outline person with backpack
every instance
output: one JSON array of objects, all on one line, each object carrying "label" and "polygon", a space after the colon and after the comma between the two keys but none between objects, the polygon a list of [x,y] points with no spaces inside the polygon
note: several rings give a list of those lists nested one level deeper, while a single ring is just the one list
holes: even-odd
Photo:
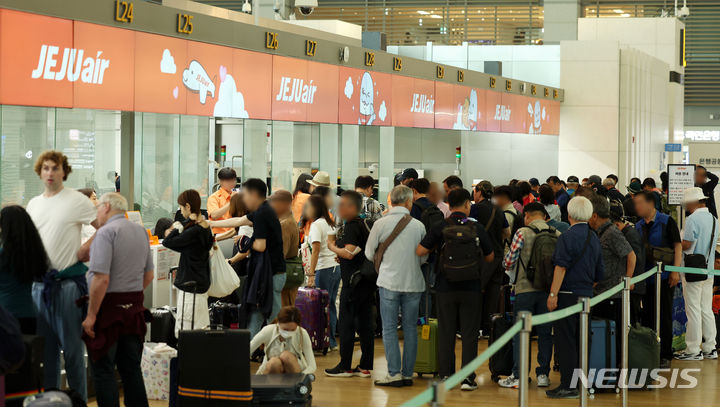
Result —
[{"label": "person with backpack", "polygon": [[513,191],[511,187],[507,186],[496,186],[493,196],[493,199],[500,209],[502,209],[508,223],[508,228],[505,235],[506,236],[504,244],[504,254],[506,255],[509,249],[511,239],[522,225],[522,219],[513,204]]},{"label": "person with backpack", "polygon": [[[568,212],[571,228],[559,237],[552,260],[555,267],[552,282],[547,299],[547,308],[549,312],[573,306],[583,297],[592,297],[594,284],[602,280],[604,272],[601,249],[599,240],[587,223],[593,213],[592,204],[586,197],[576,196],[568,203]],[[553,340],[555,349],[562,350],[555,354],[560,366],[561,385],[545,392],[549,398],[579,398],[578,387],[571,387],[574,371],[580,367],[579,358],[579,315],[575,314],[554,322],[553,327]]]},{"label": "person with backpack", "polygon": [[[509,251],[503,260],[503,267],[516,277],[512,279],[515,284],[515,299],[514,312],[528,311],[535,315],[548,313],[546,301],[549,287],[554,270],[552,259],[560,233],[553,228],[549,227],[545,221],[547,214],[545,206],[538,202],[532,202],[525,207],[524,216],[526,226],[519,229],[515,234]],[[548,387],[550,383],[549,377],[552,354],[552,326],[548,324],[535,326],[538,337],[538,346],[536,376],[538,387]],[[519,338],[517,334],[513,339],[513,354],[514,360],[512,374],[498,382],[499,386],[507,388],[517,388],[519,384]]]},{"label": "person with backpack", "polygon": [[428,195],[430,187],[430,182],[424,178],[420,178],[413,181],[408,185],[413,191],[413,203],[410,215],[414,218],[422,222],[428,232],[435,223],[441,222],[444,218],[442,211],[433,203],[429,200]]},{"label": "person with backpack", "polygon": [[[469,363],[478,355],[478,334],[480,318],[477,312],[480,306],[482,260],[489,264],[494,258],[494,249],[491,241],[482,224],[469,218],[470,206],[470,194],[466,189],[457,188],[451,190],[447,199],[453,213],[448,219],[433,226],[417,247],[416,254],[423,257],[436,250],[438,254],[438,274],[436,283],[438,311],[438,353],[439,373],[441,377],[447,377],[455,373],[455,336],[459,328],[462,338],[462,362],[463,366]],[[477,389],[474,372],[463,381],[461,389],[468,391]]]},{"label": "person with backpack", "polygon": [[[361,217],[364,199],[363,195],[355,191],[345,191],[340,195],[339,214],[344,223],[337,231],[336,239],[328,242],[328,248],[337,255],[340,264],[342,284],[343,288],[340,294],[340,306],[338,314],[338,324],[340,361],[338,365],[325,371],[326,375],[332,377],[370,377],[373,368],[374,352],[374,344],[372,307],[374,303],[375,282],[365,278],[354,279],[365,261],[363,253],[372,225],[369,219]],[[355,337],[356,331],[359,337],[362,355],[358,366],[353,369],[352,364]]]},{"label": "person with backpack", "polygon": [[470,217],[476,220],[484,226],[492,243],[495,257],[493,262],[484,264],[482,272],[481,307],[480,311],[481,319],[480,327],[483,332],[489,332],[491,316],[499,311],[499,305],[500,289],[503,282],[503,269],[501,263],[504,252],[504,240],[509,227],[507,220],[502,211],[498,206],[492,203],[493,187],[489,181],[482,181],[475,186],[475,201],[470,210]]}]

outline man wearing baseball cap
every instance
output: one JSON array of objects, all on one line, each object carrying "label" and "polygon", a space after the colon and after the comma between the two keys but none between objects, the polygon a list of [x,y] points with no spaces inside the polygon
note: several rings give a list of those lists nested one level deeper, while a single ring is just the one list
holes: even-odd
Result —
[{"label": "man wearing baseball cap", "polygon": [[572,197],[572,196],[579,185],[579,180],[577,176],[572,175],[568,177],[566,182],[567,186],[567,192],[570,197]]},{"label": "man wearing baseball cap", "polygon": [[[675,360],[692,360],[717,359],[716,344],[716,327],[712,309],[713,287],[713,279],[708,276],[683,274],[682,279],[683,296],[685,301],[685,310],[687,315],[686,336],[686,351],[675,354]],[[707,207],[708,198],[700,187],[695,187],[684,190],[683,202],[689,214],[687,218],[682,241],[682,247],[686,254],[704,256],[707,268],[714,268],[715,252],[718,235],[718,225],[717,220],[709,211]]]}]

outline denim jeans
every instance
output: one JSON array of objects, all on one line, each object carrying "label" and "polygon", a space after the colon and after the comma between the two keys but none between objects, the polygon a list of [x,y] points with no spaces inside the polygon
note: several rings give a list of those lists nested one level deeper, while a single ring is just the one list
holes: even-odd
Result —
[{"label": "denim jeans", "polygon": [[115,344],[111,346],[106,355],[96,361],[90,361],[95,388],[98,407],[119,407],[118,387],[115,376],[115,365],[123,383],[124,405],[130,407],[147,407],[148,405],[141,367],[141,361],[143,349],[143,343],[141,339],[132,335],[121,335]]},{"label": "denim jeans", "polygon": [[[538,338],[538,346],[536,375],[549,375],[553,347],[552,336],[552,324],[544,324],[535,326]],[[543,314],[548,312],[547,305],[548,293],[538,291],[516,294],[514,308],[515,313],[522,311],[528,311],[535,315]],[[519,335],[515,335],[513,339],[513,349],[514,361],[512,374],[516,377],[519,377]]]},{"label": "denim jeans", "polygon": [[85,345],[81,337],[82,331],[83,309],[77,306],[75,302],[80,296],[78,288],[73,281],[66,280],[59,283],[60,288],[52,295],[51,308],[47,308],[42,298],[43,283],[35,282],[32,287],[32,294],[34,305],[38,311],[37,318],[37,334],[45,338],[44,352],[43,383],[44,388],[60,388],[60,350],[62,349],[64,358],[68,384],[70,388],[78,392],[86,402],[87,398],[87,380],[85,360]]},{"label": "denim jeans", "polygon": [[328,291],[329,297],[330,329],[330,347],[336,347],[337,345],[336,337],[337,317],[337,312],[336,301],[341,279],[340,266],[338,266],[316,270],[315,284],[317,288]]},{"label": "denim jeans", "polygon": [[[271,314],[267,320],[269,323],[275,319],[281,308],[282,302],[282,290],[286,281],[286,273],[279,273],[274,275],[273,276],[273,302]],[[248,329],[252,338],[262,329],[265,319],[261,312],[256,311],[251,313],[248,322]]]},{"label": "denim jeans", "polygon": [[[380,287],[380,310],[383,326],[383,340],[389,375],[393,376],[401,373],[405,377],[412,377],[417,354],[417,318],[420,299],[423,294],[422,292],[401,292],[393,291]],[[404,339],[404,348],[401,367],[401,358],[397,328],[398,315],[402,315],[402,324]]]}]

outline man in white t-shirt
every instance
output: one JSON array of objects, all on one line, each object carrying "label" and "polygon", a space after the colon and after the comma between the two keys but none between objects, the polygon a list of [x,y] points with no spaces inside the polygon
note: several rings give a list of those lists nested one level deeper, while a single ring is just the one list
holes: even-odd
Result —
[{"label": "man in white t-shirt", "polygon": [[33,300],[38,311],[37,334],[45,337],[44,358],[44,388],[60,388],[60,370],[59,355],[62,348],[69,387],[87,400],[87,382],[84,356],[85,348],[81,335],[86,305],[78,305],[78,301],[89,294],[85,274],[87,267],[81,262],[89,260],[89,250],[92,239],[81,245],[81,230],[83,225],[92,224],[96,217],[95,207],[87,197],[78,191],[64,187],[63,183],[72,170],[65,155],[56,151],[46,151],[37,159],[34,169],[43,182],[45,190],[42,194],[30,200],[27,210],[39,232],[49,258],[49,271],[41,282],[33,283]]}]

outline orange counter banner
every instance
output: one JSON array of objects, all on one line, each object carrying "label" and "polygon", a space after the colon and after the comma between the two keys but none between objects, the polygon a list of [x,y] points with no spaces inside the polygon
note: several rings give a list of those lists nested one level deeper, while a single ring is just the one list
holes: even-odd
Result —
[{"label": "orange counter banner", "polygon": [[435,93],[435,128],[444,129],[479,131],[485,130],[487,113],[485,108],[486,104],[485,91],[469,87],[439,82],[436,82]]},{"label": "orange counter banner", "polygon": [[99,109],[222,117],[325,123],[332,123],[554,135],[559,133],[560,102],[470,87],[274,55],[83,22],[0,9],[0,104],[72,108]]},{"label": "orange counter banner", "polygon": [[83,60],[77,63],[80,52],[73,47],[73,21],[2,9],[0,13],[0,103],[5,104],[63,107],[73,107],[73,84],[81,78]]},{"label": "orange counter banner", "polygon": [[272,119],[286,121],[308,121],[326,123],[337,123],[338,111],[337,97],[338,79],[338,67],[333,65],[317,63],[280,56],[273,56],[272,67]]},{"label": "orange counter banner", "polygon": [[392,122],[392,115],[390,110],[392,97],[392,75],[388,74],[345,67],[340,67],[339,74],[338,119],[338,123],[349,124],[390,126]]},{"label": "orange counter banner", "polygon": [[434,100],[435,82],[433,81],[395,75],[392,79],[392,120],[393,126],[404,127],[433,128],[434,124],[435,98]]}]

